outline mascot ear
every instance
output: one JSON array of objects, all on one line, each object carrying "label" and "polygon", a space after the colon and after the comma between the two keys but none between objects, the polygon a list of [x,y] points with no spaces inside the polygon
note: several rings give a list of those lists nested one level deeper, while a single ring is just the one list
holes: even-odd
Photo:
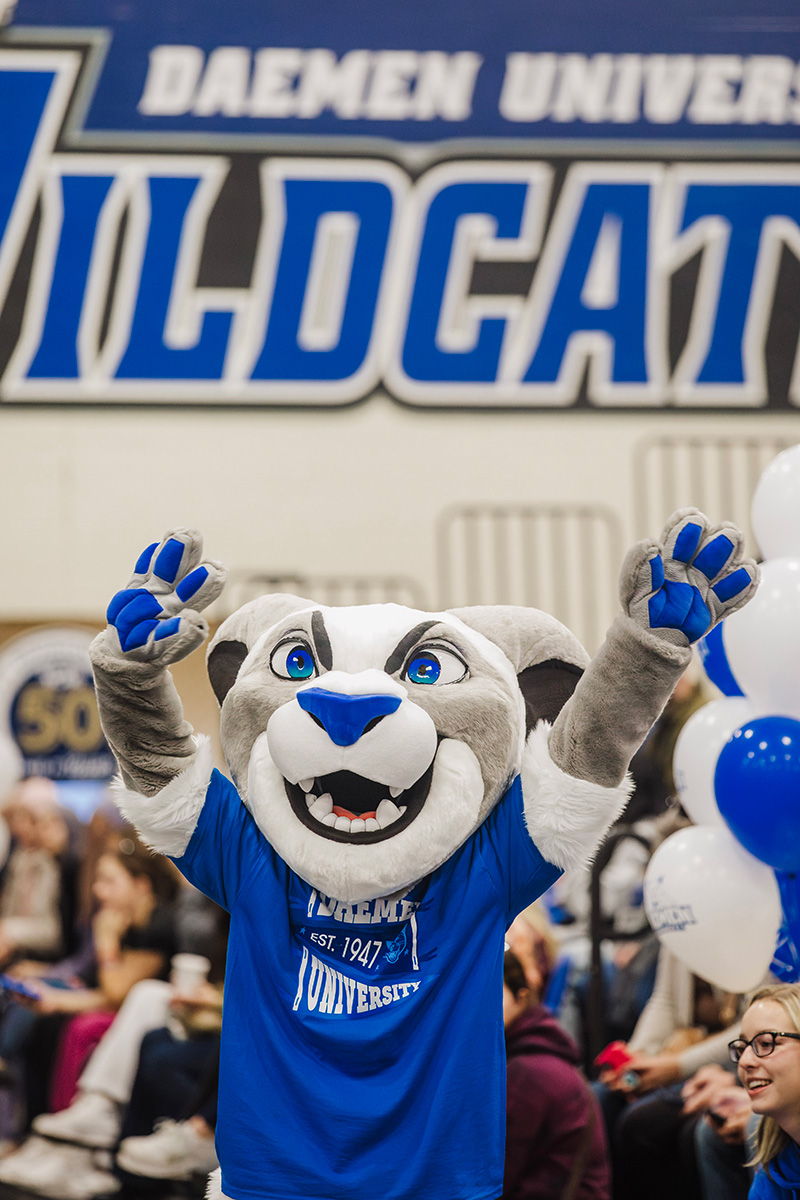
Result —
[{"label": "mascot ear", "polygon": [[532,608],[509,606],[476,606],[451,610],[454,615],[499,647],[514,666],[526,709],[526,732],[533,728],[539,720],[544,719],[552,723],[574,690],[589,661],[589,656],[573,634],[562,624],[548,614]]},{"label": "mascot ear", "polygon": [[241,666],[249,651],[247,646],[243,642],[236,640],[231,640],[218,643],[209,650],[207,661],[207,668],[210,681],[218,702],[221,706],[228,692],[235,681]]},{"label": "mascot ear", "polygon": [[584,670],[572,664],[553,659],[545,662],[532,665],[518,674],[517,679],[524,698],[526,711],[526,734],[535,727],[539,720],[543,719],[553,724],[561,709],[572,694]]},{"label": "mascot ear", "polygon": [[313,601],[289,594],[275,594],[257,598],[236,611],[222,623],[211,642],[207,654],[207,668],[212,687],[221,706],[234,683],[243,662],[262,634],[291,613],[310,609],[316,607]]}]

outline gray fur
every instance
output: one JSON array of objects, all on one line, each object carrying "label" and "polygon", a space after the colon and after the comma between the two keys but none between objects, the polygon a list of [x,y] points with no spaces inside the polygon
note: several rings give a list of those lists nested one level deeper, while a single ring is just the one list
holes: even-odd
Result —
[{"label": "gray fur", "polygon": [[624,777],[631,759],[664,707],[675,685],[691,660],[692,648],[678,646],[643,628],[630,617],[620,613],[612,625],[604,643],[580,680],[573,695],[561,711],[550,734],[550,753],[554,762],[566,774],[611,788],[619,787]]},{"label": "gray fur", "polygon": [[227,640],[240,641],[251,650],[259,637],[289,614],[319,607],[314,601],[306,599],[287,593],[277,593],[259,597],[242,606],[221,624],[208,647],[207,656],[208,658],[219,643]]},{"label": "gray fur", "polygon": [[124,782],[130,788],[147,796],[155,795],[188,766],[195,751],[191,725],[184,719],[182,705],[170,673],[158,663],[137,662],[122,658],[116,646],[108,647],[109,638],[118,645],[114,629],[107,629],[95,638],[90,648],[99,711],[104,734],[117,759]]},{"label": "gray fur", "polygon": [[575,636],[557,619],[539,610],[517,606],[473,606],[450,610],[456,616],[498,646],[510,661],[518,674],[527,667],[553,659],[560,660],[583,668],[589,663],[589,656]]},{"label": "gray fur", "polygon": [[112,785],[112,794],[117,805],[127,820],[134,825],[147,845],[158,853],[179,857],[185,852],[195,828],[204,803],[214,764],[209,738],[199,735],[195,740],[196,752],[184,770],[173,778],[157,796],[146,796],[135,790],[126,788],[118,777]]}]

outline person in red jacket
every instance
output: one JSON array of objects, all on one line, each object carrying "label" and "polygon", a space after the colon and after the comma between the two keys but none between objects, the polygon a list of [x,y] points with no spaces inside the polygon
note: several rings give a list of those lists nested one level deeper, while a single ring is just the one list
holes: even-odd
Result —
[{"label": "person in red jacket", "polygon": [[507,951],[504,960],[504,1018],[507,1059],[507,1129],[503,1200],[611,1200],[610,1173],[605,1133],[599,1108],[578,1067],[579,1051],[570,1037],[530,991],[522,966],[512,951]]}]

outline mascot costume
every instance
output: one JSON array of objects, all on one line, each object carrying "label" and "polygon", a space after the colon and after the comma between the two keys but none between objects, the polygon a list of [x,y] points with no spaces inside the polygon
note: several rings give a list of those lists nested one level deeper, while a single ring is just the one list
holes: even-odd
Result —
[{"label": "mascot costume", "polygon": [[231,913],[216,1140],[222,1175],[211,1176],[209,1196],[246,1200],[494,1200],[502,1192],[505,1088],[501,990],[504,931],[518,912],[544,892],[563,870],[587,863],[628,798],[627,767],[691,658],[691,643],[748,600],[758,581],[756,564],[742,558],[742,534],[732,525],[711,528],[703,515],[687,508],[672,516],[660,543],[643,541],[628,554],[621,574],[621,611],[593,662],[566,628],[542,611],[484,606],[430,614],[391,604],[332,608],[290,595],[268,595],[247,604],[224,622],[209,645],[208,672],[221,706],[221,739],[233,782],[214,769],[209,741],[189,727],[167,667],[203,643],[208,627],[199,612],[221,592],[225,570],[202,557],[202,540],[193,530],[175,530],[142,553],[128,587],[114,597],[92,654],[102,725],[120,766],[117,803],[152,848],[173,858],[185,877]]}]

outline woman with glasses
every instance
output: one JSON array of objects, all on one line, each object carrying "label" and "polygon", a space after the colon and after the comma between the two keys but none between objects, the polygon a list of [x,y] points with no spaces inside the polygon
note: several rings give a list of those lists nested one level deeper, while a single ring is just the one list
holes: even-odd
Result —
[{"label": "woman with glasses", "polygon": [[731,1058],[737,1064],[740,1080],[747,1092],[754,1113],[761,1117],[757,1135],[757,1149],[753,1161],[758,1167],[748,1200],[784,1200],[800,1195],[800,985],[785,984],[761,989],[755,993],[742,1019],[741,1037],[729,1043]]}]

